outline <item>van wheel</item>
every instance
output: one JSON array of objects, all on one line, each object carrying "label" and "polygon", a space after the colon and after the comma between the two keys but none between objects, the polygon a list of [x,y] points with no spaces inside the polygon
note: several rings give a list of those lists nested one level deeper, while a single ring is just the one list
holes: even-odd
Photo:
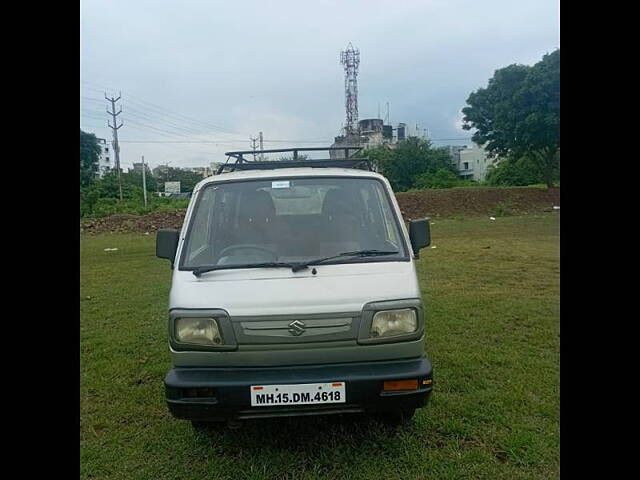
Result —
[{"label": "van wheel", "polygon": [[415,414],[415,409],[400,409],[384,412],[381,416],[382,422],[390,426],[401,426],[409,424],[412,420]]}]

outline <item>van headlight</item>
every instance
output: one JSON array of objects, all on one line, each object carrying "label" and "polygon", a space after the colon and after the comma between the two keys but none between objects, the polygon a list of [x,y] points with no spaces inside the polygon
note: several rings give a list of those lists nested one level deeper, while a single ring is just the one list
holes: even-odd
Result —
[{"label": "van headlight", "polygon": [[412,333],[416,331],[418,325],[416,311],[413,309],[404,309],[380,311],[373,316],[370,334],[371,338],[399,336]]},{"label": "van headlight", "polygon": [[201,345],[222,345],[223,339],[217,321],[212,318],[185,317],[175,319],[175,337],[178,342]]}]

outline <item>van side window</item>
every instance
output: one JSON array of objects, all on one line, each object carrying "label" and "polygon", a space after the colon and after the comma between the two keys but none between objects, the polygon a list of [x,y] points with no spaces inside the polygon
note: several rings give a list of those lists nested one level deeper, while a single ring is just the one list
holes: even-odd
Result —
[{"label": "van side window", "polygon": [[210,244],[210,228],[212,224],[211,220],[214,206],[214,197],[216,193],[216,187],[205,189],[200,200],[201,208],[198,208],[193,221],[192,230],[188,240],[187,250],[188,254],[187,259],[187,263],[195,263],[196,259],[205,256]]},{"label": "van side window", "polygon": [[389,203],[384,197],[383,199],[384,193],[381,188],[377,188],[376,190],[378,201],[382,208],[385,229],[385,240],[391,243],[396,246],[400,246],[400,239],[398,238],[397,229],[394,221],[394,217],[390,209]]}]

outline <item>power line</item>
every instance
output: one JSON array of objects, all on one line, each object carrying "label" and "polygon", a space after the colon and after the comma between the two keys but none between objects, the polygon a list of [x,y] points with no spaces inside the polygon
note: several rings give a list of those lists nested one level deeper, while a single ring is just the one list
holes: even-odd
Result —
[{"label": "power line", "polygon": [[128,95],[132,97],[134,102],[139,104],[141,103],[149,108],[154,108],[159,111],[168,112],[164,115],[172,116],[176,119],[183,121],[187,121],[195,124],[199,124],[210,129],[219,130],[225,133],[236,135],[245,135],[241,133],[233,131],[224,127],[221,127],[217,125],[191,118],[181,114],[172,111],[160,106],[151,103],[141,99],[129,93]]},{"label": "power line", "polygon": [[[183,122],[185,126],[165,120],[159,120],[156,118],[152,118],[144,112],[135,108],[131,108],[135,112],[132,117],[140,119],[139,115],[146,115],[145,120],[154,121],[158,123],[164,122],[167,128],[172,128],[182,133],[176,133],[154,127],[137,122],[138,125],[158,131],[172,136],[189,137],[189,135],[182,134],[187,133],[191,135],[202,135],[201,131],[196,129],[188,125],[199,125],[199,128],[206,127],[224,131],[231,135],[236,135],[245,137],[245,134],[231,131],[222,127],[177,113],[165,108],[147,101],[129,92],[124,92],[131,97],[132,102],[140,106],[162,112],[167,117],[172,118],[178,122]],[[326,140],[264,140],[264,143],[317,143],[319,144],[330,143]],[[456,141],[471,140],[472,137],[428,139],[433,142],[440,141]],[[98,84],[84,80],[82,82],[91,90],[103,92],[97,88]],[[210,141],[174,142],[175,143],[222,143],[227,141],[210,140]],[[129,143],[169,143],[165,141],[126,141]],[[80,97],[86,100],[96,102],[102,102],[99,99],[85,96]],[[359,54],[357,59],[353,58],[347,63],[359,63]],[[355,66],[355,75],[357,75],[357,65],[350,65],[351,69]],[[101,120],[101,118],[87,114],[91,118]],[[124,113],[126,116],[130,107],[128,106]],[[389,114],[387,102],[387,119]],[[239,140],[236,143],[240,144],[244,142]],[[228,143],[232,143],[230,138]],[[359,53],[355,48],[355,52]]]},{"label": "power line", "polygon": [[[168,128],[172,128],[180,132],[198,135],[202,135],[207,132],[203,132],[203,127],[199,127],[196,129],[190,126],[186,126],[186,123],[182,125],[165,119],[154,114],[150,114],[127,104],[123,112],[125,116],[131,115],[135,118],[137,118],[164,126]],[[89,97],[81,97],[91,101],[97,101],[99,100]]]},{"label": "power line", "polygon": [[97,98],[82,96],[82,94],[80,98],[87,101],[91,101],[99,103],[102,103],[102,100]]},{"label": "power line", "polygon": [[[143,99],[139,96],[135,95],[128,91],[125,92],[127,97],[131,97],[131,101],[140,104],[146,108],[150,108],[161,111],[168,116],[172,116],[181,121],[199,124],[208,128],[219,130],[235,135],[240,135],[245,136],[246,134],[240,132],[236,132],[209,122],[202,121],[170,110],[166,108]],[[103,89],[103,87],[97,84],[83,80],[82,83],[89,85],[94,85],[99,86]],[[102,91],[95,87],[88,86],[87,88],[96,91]]]},{"label": "power line", "polygon": [[[122,140],[119,142],[136,143],[174,143],[183,144],[185,143],[206,144],[230,143],[235,144],[244,144],[244,141],[238,140],[209,140],[205,141],[201,140],[196,141],[184,140]],[[321,144],[330,143],[332,140],[320,140],[316,141],[308,140],[263,140],[263,143],[316,143]]]},{"label": "power line", "polygon": [[[170,138],[183,138],[192,139],[194,135],[186,135],[182,133],[178,132],[174,132],[170,131],[140,122],[136,120],[132,120],[131,118],[127,118],[128,125],[129,124],[137,125],[143,128],[136,128],[139,130],[145,131],[145,129],[149,131],[153,131],[158,133],[163,136],[166,136]],[[98,112],[84,110],[82,114],[92,119],[102,120],[103,119]],[[123,114],[127,114],[124,110]]]},{"label": "power line", "polygon": [[[198,135],[199,136],[207,135],[203,131],[203,127],[199,127],[196,129],[173,122],[149,114],[127,104],[123,112],[125,118],[129,119],[129,116],[160,126],[165,127],[164,132],[171,133],[178,132],[178,134],[186,134],[192,137]],[[92,101],[96,101],[98,100],[90,97],[81,97]],[[166,129],[172,129],[174,132],[169,132]],[[137,124],[142,125],[142,122]],[[96,114],[98,112],[91,112]]]},{"label": "power line", "polygon": [[[187,144],[244,144],[244,141],[240,140],[231,140],[227,139],[221,140],[157,140],[120,140],[120,143],[164,143]],[[263,143],[311,143],[322,144],[331,142],[331,140],[317,140],[295,139],[291,139],[289,140],[263,140]],[[431,141],[455,141],[472,140],[472,137],[458,137],[456,138],[451,138],[429,139]],[[137,130],[146,131],[145,128],[135,128]],[[170,137],[175,135],[169,133],[164,134]]]},{"label": "power line", "polygon": [[[180,141],[172,140],[154,140],[150,142],[143,140],[133,140],[135,141],[120,140],[120,143],[138,143],[145,144],[152,143],[161,146],[170,148],[177,152],[184,154],[184,149],[187,148],[191,152],[202,155],[213,155],[213,152],[200,150],[189,146],[185,146],[177,147],[176,143],[183,144],[189,144],[195,142],[179,140]],[[127,128],[131,128],[143,132],[148,133],[148,131],[130,124],[128,124]],[[244,145],[244,142],[235,142],[234,145]],[[171,138],[170,134],[165,136]],[[160,135],[164,135],[161,132]]]},{"label": "power line", "polygon": [[189,141],[157,140],[120,140],[120,143],[132,143],[155,144],[236,144],[240,145],[245,143],[242,141],[231,141],[227,140],[219,141]]},{"label": "power line", "polygon": [[[200,155],[213,155],[214,153],[210,151],[205,151],[198,149],[194,149],[192,146],[183,144],[182,146],[175,145],[176,141],[171,140],[167,141],[160,141],[160,143],[154,142],[154,144],[160,146],[169,148],[176,152],[178,152],[184,156],[186,148],[190,152]],[[132,143],[136,143],[149,144],[145,141],[139,141],[129,142],[125,140],[121,140],[121,142]],[[128,128],[133,128],[140,131],[146,131],[140,128],[130,125],[129,125]],[[183,143],[181,140],[176,143]],[[192,142],[183,142],[188,144]],[[236,143],[239,145],[241,143]]]},{"label": "power line", "polygon": [[137,121],[130,118],[126,118],[128,122],[141,127],[159,132],[160,134],[169,135],[175,138],[176,137],[180,138],[193,139],[193,135],[189,135],[182,133],[177,132],[173,132]]},{"label": "power line", "polygon": [[104,116],[105,111],[91,110],[87,107],[82,107],[81,110],[82,113],[91,114],[97,116]]},{"label": "power line", "polygon": [[132,118],[137,120],[143,124],[163,130],[170,133],[175,133],[179,135],[186,135],[192,138],[196,136],[202,136],[203,134],[187,128],[173,125],[169,123],[158,121],[149,116],[129,111],[130,109],[126,107],[124,114],[125,118],[130,119]]}]

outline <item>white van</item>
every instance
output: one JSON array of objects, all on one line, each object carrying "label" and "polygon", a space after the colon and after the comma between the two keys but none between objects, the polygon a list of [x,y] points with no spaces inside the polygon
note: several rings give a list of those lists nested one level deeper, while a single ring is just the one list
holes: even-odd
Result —
[{"label": "white van", "polygon": [[425,405],[432,391],[432,366],[424,351],[425,335],[424,311],[414,263],[420,249],[430,244],[429,219],[412,221],[407,229],[389,182],[380,174],[361,168],[368,163],[360,159],[296,161],[298,151],[319,149],[293,149],[294,161],[250,162],[243,157],[254,152],[228,152],[237,161],[220,169],[233,171],[209,177],[195,187],[181,230],[159,230],[157,237],[156,255],[171,261],[173,273],[169,303],[168,337],[173,368],[165,375],[166,404],[175,417],[190,420],[197,426],[211,422],[267,417],[378,411],[386,418],[402,422],[411,418],[416,409]]}]

